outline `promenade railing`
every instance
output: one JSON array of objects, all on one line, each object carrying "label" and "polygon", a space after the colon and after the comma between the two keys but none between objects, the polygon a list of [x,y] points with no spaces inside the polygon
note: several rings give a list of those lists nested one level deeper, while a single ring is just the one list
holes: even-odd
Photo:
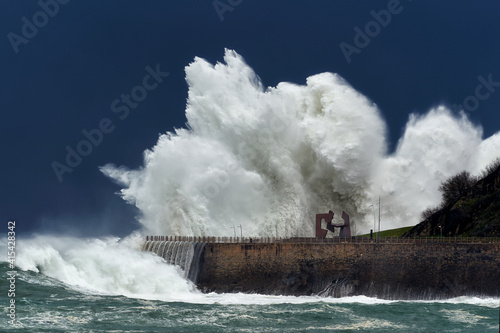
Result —
[{"label": "promenade railing", "polygon": [[242,244],[265,243],[353,243],[378,244],[405,244],[428,243],[447,243],[462,244],[485,243],[500,243],[500,237],[414,237],[410,238],[392,237],[385,237],[373,238],[362,236],[356,236],[348,238],[334,237],[330,238],[298,237],[285,238],[277,237],[225,237],[203,236],[146,236],[146,241],[183,241],[192,242],[215,243],[238,243]]}]

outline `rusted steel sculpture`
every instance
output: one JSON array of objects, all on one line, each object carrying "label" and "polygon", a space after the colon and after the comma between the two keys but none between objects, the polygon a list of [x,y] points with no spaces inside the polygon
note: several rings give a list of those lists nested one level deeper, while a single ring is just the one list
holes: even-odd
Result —
[{"label": "rusted steel sculpture", "polygon": [[[344,220],[344,224],[333,224],[332,222],[334,214],[331,210],[326,214],[316,214],[316,238],[326,238],[327,233],[329,229],[333,233],[335,232],[335,228],[340,228],[339,237],[344,237],[346,238],[351,237],[350,224],[349,216],[344,210],[342,213],[342,219]],[[321,222],[323,219],[327,222],[326,226],[327,230],[321,228]]]}]

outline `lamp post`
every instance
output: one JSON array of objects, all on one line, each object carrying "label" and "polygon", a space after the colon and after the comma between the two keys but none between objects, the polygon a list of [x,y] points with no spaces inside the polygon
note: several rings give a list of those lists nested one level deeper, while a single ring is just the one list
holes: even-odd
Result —
[{"label": "lamp post", "polygon": [[240,228],[240,233],[241,239],[243,239],[242,234],[242,228],[241,223],[238,227]]},{"label": "lamp post", "polygon": [[374,224],[373,231],[375,234],[376,230],[376,218],[374,208],[374,204],[371,204],[373,205],[368,206],[372,208],[372,211],[374,219]]},{"label": "lamp post", "polygon": [[230,227],[233,229],[234,233],[234,238],[236,238],[236,229],[234,225]]},{"label": "lamp post", "polygon": [[381,208],[380,195],[379,198],[379,204],[378,202],[379,208],[379,227],[378,229],[377,240],[380,236],[381,229],[380,226],[381,220],[380,216],[381,212]]}]

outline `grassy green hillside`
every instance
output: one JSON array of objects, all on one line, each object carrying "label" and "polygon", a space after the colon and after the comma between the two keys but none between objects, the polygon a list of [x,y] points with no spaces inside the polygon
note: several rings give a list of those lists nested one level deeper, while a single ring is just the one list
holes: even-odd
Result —
[{"label": "grassy green hillside", "polygon": [[[386,230],[380,232],[380,235],[377,231],[373,234],[375,238],[378,234],[379,237],[400,237],[406,232],[412,229],[414,227],[412,226],[408,227],[406,227],[394,229]],[[366,234],[362,235],[359,236],[363,237],[368,237],[371,235],[369,234]]]},{"label": "grassy green hillside", "polygon": [[500,162],[493,165],[496,166],[496,170],[491,171],[488,175],[478,181],[470,187],[465,189],[463,194],[454,201],[448,204],[441,209],[435,212],[404,235],[404,237],[425,236],[438,236],[442,232],[443,236],[447,236],[458,237],[462,236],[469,237],[500,237]]}]

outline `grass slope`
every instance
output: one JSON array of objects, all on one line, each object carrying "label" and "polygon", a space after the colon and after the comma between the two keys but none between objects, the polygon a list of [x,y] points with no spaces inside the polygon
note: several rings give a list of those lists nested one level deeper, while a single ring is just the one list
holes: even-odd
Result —
[{"label": "grass slope", "polygon": [[[382,231],[379,233],[377,232],[373,233],[373,234],[375,238],[378,234],[379,237],[400,237],[406,232],[415,227],[411,226],[410,227],[406,227],[394,229],[386,230]],[[371,235],[369,234],[366,234],[362,235],[359,236],[363,237],[368,237]]]}]

